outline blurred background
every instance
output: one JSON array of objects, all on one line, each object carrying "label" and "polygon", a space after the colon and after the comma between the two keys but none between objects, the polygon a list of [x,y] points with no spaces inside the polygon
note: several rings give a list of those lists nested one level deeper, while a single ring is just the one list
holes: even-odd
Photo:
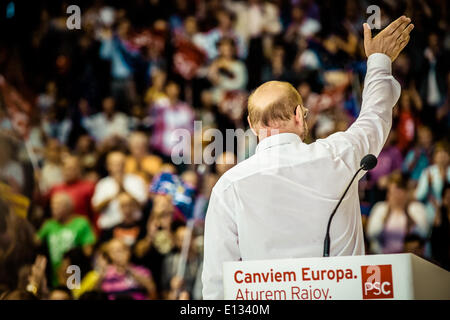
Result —
[{"label": "blurred background", "polygon": [[[393,74],[402,85],[402,94],[395,108],[392,131],[378,159],[378,165],[359,182],[367,254],[412,252],[450,270],[450,207],[449,2],[444,0],[363,1],[301,0],[164,0],[23,1],[5,0],[0,3],[0,179],[0,299],[201,299],[201,280],[204,219],[211,190],[218,178],[235,163],[251,155],[255,146],[247,142],[247,152],[238,159],[235,146],[215,151],[216,164],[175,164],[170,160],[174,143],[169,136],[175,129],[186,129],[193,135],[186,149],[205,148],[212,141],[194,130],[194,120],[201,121],[203,131],[214,128],[225,134],[226,129],[247,129],[246,100],[250,92],[263,82],[270,80],[289,81],[298,89],[309,112],[309,143],[349,127],[359,114],[366,64],[362,38],[362,25],[372,13],[365,13],[369,4],[380,7],[381,28],[401,15],[410,16],[415,26],[408,46],[393,64]],[[66,22],[73,13],[65,11],[70,4],[80,7],[80,29],[69,29]]]}]

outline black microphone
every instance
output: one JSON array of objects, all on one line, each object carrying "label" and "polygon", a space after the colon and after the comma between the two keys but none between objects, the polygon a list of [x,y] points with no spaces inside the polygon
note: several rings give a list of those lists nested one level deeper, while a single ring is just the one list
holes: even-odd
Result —
[{"label": "black microphone", "polygon": [[367,171],[372,169],[376,166],[377,162],[377,158],[372,154],[368,154],[362,158],[360,163],[360,167],[356,173],[355,173],[347,187],[336,206],[331,214],[328,222],[326,234],[324,242],[323,257],[329,257],[330,247],[330,230],[331,222],[338,208],[350,187],[355,178],[360,171],[363,170]]},{"label": "black microphone", "polygon": [[370,154],[369,154],[365,156],[364,156],[361,161],[360,164],[361,168],[366,171],[373,169],[377,164],[377,159],[374,155]]}]

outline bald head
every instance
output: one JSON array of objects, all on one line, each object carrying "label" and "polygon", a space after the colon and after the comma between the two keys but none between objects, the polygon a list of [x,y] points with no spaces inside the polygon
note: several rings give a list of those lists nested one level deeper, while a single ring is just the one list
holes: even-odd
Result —
[{"label": "bald head", "polygon": [[[282,132],[294,130],[296,117],[297,107],[300,106],[300,112],[303,104],[301,96],[295,88],[288,82],[274,81],[269,81],[258,87],[250,96],[248,102],[248,111],[249,115],[248,119],[251,126],[258,134],[259,130],[263,128],[278,129]],[[302,125],[304,124],[302,120]]]},{"label": "bald head", "polygon": [[51,201],[50,205],[51,205],[52,216],[55,220],[59,221],[63,221],[70,216],[73,211],[73,201],[69,194],[64,192],[57,192],[51,197]]}]

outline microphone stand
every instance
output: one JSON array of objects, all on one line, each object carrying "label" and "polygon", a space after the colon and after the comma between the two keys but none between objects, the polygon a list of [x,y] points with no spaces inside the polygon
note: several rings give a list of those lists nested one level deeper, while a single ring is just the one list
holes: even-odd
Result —
[{"label": "microphone stand", "polygon": [[363,170],[363,166],[362,165],[354,175],[347,187],[336,206],[331,214],[328,222],[326,234],[325,238],[324,243],[323,257],[329,257],[330,249],[330,230],[331,222],[338,208],[346,194],[353,182],[358,173],[362,170]]}]

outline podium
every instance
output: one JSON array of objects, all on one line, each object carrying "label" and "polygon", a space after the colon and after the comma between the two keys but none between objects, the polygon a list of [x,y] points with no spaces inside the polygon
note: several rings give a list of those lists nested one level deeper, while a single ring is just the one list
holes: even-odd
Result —
[{"label": "podium", "polygon": [[450,272],[443,269],[415,255],[409,253],[398,254],[326,257],[291,259],[225,262],[223,268],[224,299],[231,300],[369,300],[375,299],[404,300],[426,299],[450,300]]}]

